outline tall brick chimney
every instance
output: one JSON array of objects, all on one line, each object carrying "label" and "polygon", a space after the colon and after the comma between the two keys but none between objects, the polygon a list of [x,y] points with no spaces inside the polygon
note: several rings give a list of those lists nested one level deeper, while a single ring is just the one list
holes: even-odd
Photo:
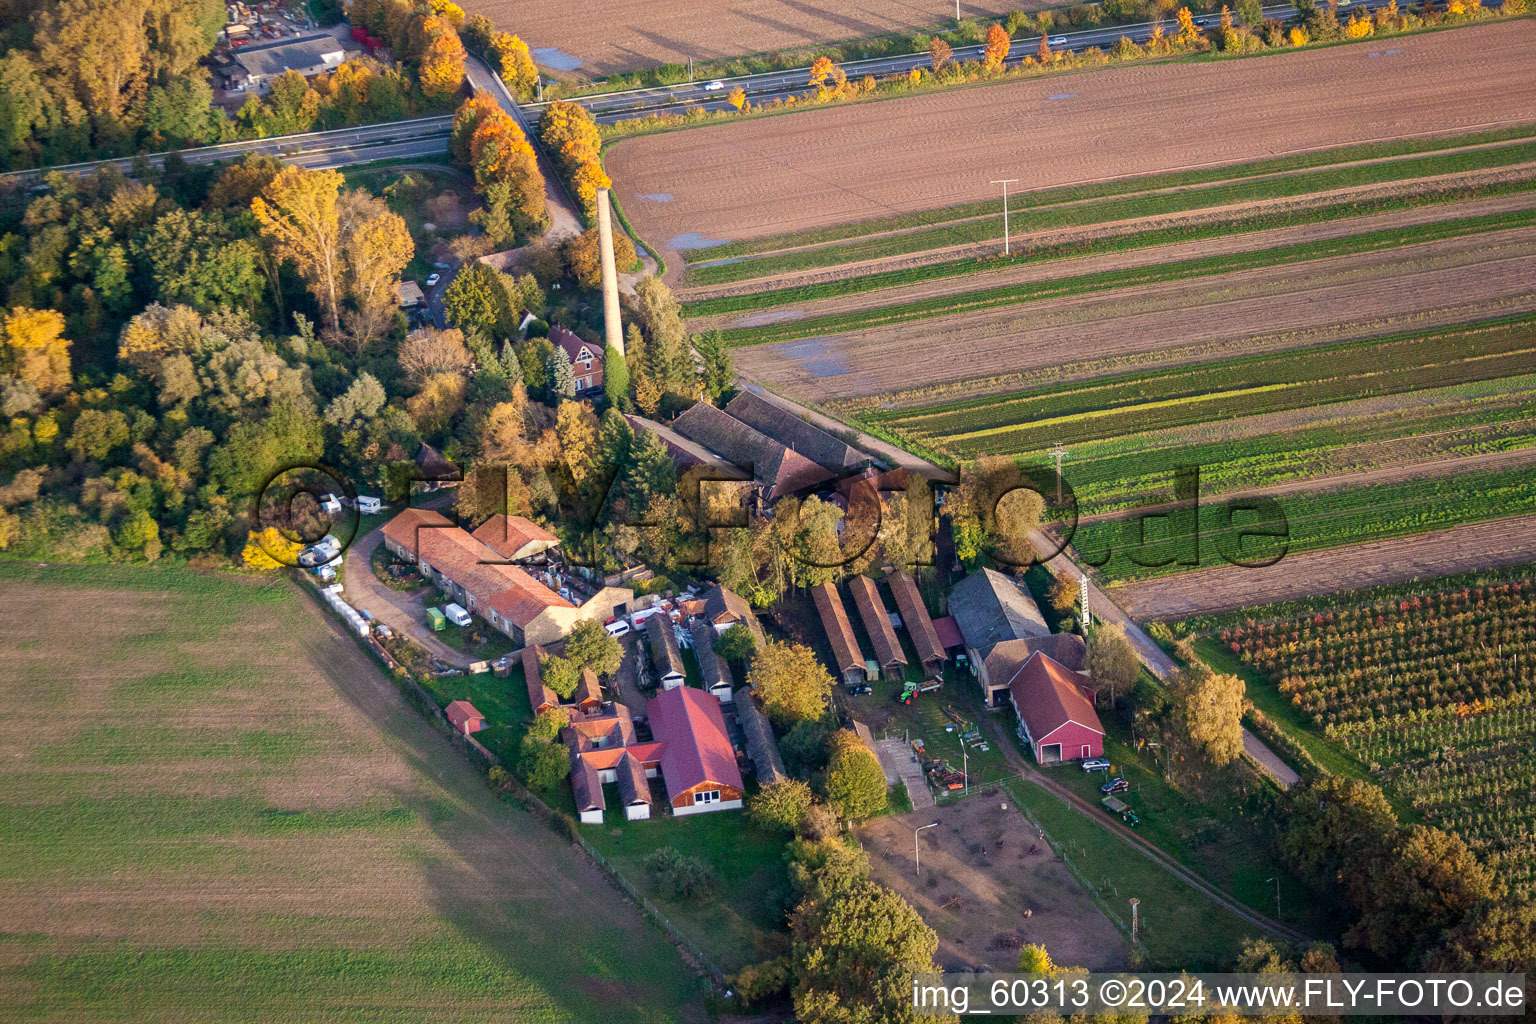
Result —
[{"label": "tall brick chimney", "polygon": [[622,356],[625,352],[620,313],[619,292],[613,241],[613,233],[609,189],[600,187],[596,193],[596,203],[601,259],[601,268],[605,329],[605,343]]}]

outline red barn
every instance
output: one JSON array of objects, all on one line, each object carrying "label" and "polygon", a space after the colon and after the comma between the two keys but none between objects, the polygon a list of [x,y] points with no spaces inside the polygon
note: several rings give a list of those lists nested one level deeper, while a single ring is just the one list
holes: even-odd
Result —
[{"label": "red barn", "polygon": [[1094,709],[1085,677],[1069,669],[1046,654],[1036,651],[1014,677],[1008,688],[1009,699],[1018,717],[1019,738],[1031,747],[1038,763],[1043,765],[1102,756],[1104,731]]},{"label": "red barn", "polygon": [[666,746],[660,760],[660,768],[674,815],[741,808],[744,786],[725,724],[719,700],[699,688],[680,686],[662,692],[647,702],[646,709],[655,740]]},{"label": "red barn", "polygon": [[449,704],[446,709],[448,720],[454,729],[468,736],[485,728],[486,722],[485,718],[473,705],[466,701],[458,700]]}]

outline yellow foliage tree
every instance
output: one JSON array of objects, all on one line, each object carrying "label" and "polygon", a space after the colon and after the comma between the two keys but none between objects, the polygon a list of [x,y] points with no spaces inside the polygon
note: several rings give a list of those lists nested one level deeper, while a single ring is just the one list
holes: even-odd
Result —
[{"label": "yellow foliage tree", "polygon": [[1179,41],[1187,42],[1192,40],[1199,35],[1199,30],[1194,24],[1192,13],[1186,6],[1178,9],[1176,16],[1179,26]]},{"label": "yellow foliage tree", "polygon": [[431,9],[449,23],[456,28],[462,27],[465,20],[465,13],[461,7],[450,0],[430,0]]},{"label": "yellow foliage tree", "polygon": [[815,59],[810,69],[808,85],[823,86],[832,72],[834,65],[831,59],[825,56],[820,56]]},{"label": "yellow foliage tree", "polygon": [[575,198],[589,218],[595,216],[596,206],[596,193],[599,188],[611,187],[611,180],[598,162],[594,161],[580,165],[571,177],[571,185]]},{"label": "yellow foliage tree", "polygon": [[1288,34],[1290,45],[1297,47],[1305,46],[1310,40],[1309,35],[1305,29],[1299,26],[1291,28]]},{"label": "yellow foliage tree", "polygon": [[261,531],[250,533],[242,553],[242,561],[247,568],[267,571],[274,571],[297,565],[297,556],[303,545],[284,536],[276,527],[269,527]]},{"label": "yellow foliage tree", "polygon": [[1352,14],[1345,27],[1346,38],[1355,39],[1365,38],[1374,34],[1375,26],[1371,17],[1360,18]]},{"label": "yellow foliage tree", "polygon": [[414,244],[404,218],[386,209],[377,211],[354,224],[344,233],[344,249],[348,274],[348,289],[359,306],[366,308],[381,302],[394,302],[394,285],[414,254]]},{"label": "yellow foliage tree", "polygon": [[1000,24],[994,23],[987,29],[986,42],[983,53],[983,63],[988,70],[995,71],[1001,68],[1011,48],[1011,41],[1007,32]]},{"label": "yellow foliage tree", "polygon": [[731,89],[727,96],[727,100],[733,108],[740,112],[743,110],[746,103],[746,93],[738,86]]},{"label": "yellow foliage tree", "polygon": [[341,229],[338,213],[338,199],[343,178],[340,172],[332,170],[310,170],[288,165],[273,180],[262,194],[252,201],[252,212],[279,260],[292,263],[307,280],[312,291],[325,309],[329,327],[334,331],[339,323],[338,286],[342,270]]},{"label": "yellow foliage tree", "polygon": [[438,19],[428,19],[438,21],[440,26],[432,36],[422,55],[418,75],[423,92],[429,99],[444,100],[454,95],[462,86],[465,74],[466,52],[456,32],[445,22]]},{"label": "yellow foliage tree", "polygon": [[65,325],[63,315],[52,309],[38,310],[17,306],[6,317],[4,362],[8,372],[35,387],[39,393],[46,396],[66,391],[71,381],[69,349],[71,342],[62,337]]},{"label": "yellow foliage tree", "polygon": [[491,39],[500,62],[500,74],[506,84],[519,99],[527,99],[533,96],[539,79],[539,72],[530,52],[528,45],[517,36],[506,32],[496,32]]}]

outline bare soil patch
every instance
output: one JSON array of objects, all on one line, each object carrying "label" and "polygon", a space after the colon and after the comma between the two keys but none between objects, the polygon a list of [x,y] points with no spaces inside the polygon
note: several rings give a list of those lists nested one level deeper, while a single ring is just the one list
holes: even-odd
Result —
[{"label": "bare soil patch", "polygon": [[[473,0],[463,5],[467,14],[484,13],[501,29],[520,34],[546,72],[560,78],[591,77],[671,63],[708,60],[931,28],[953,22],[955,5],[949,0],[842,0],[836,4],[812,5],[790,0],[673,0],[652,4],[637,0],[536,0],[514,4],[511,0]],[[965,17],[984,17],[1015,9],[1034,10],[1043,5],[1037,0],[962,0],[961,11]]]},{"label": "bare soil patch", "polygon": [[1010,375],[1021,375],[1083,360],[1118,361],[1123,371],[1148,362],[1161,366],[1328,342],[1536,309],[1536,229],[1522,228],[1378,251],[995,308],[806,340],[737,349],[735,362],[744,373],[774,388],[816,399],[847,399],[952,382],[947,399],[1007,390]]},{"label": "bare soil patch", "polygon": [[1269,568],[1253,569],[1232,566],[1186,573],[1165,580],[1156,579],[1110,588],[1107,594],[1136,620],[1168,620],[1412,580],[1424,580],[1485,568],[1524,564],[1536,557],[1536,514],[1466,525],[1443,531],[1343,547],[1291,554]]},{"label": "bare soil patch", "polygon": [[[1071,81],[1071,101],[1051,101],[1063,88],[1059,78],[1026,80],[647,136],[620,142],[606,160],[635,228],[650,244],[668,250],[674,237],[690,232],[722,239],[742,239],[934,208],[991,197],[996,176],[1018,176],[1023,190],[1194,167],[1215,166],[1315,149],[1530,121],[1536,98],[1536,24],[1526,21],[1438,32],[1394,41],[1390,56],[1371,43],[1229,62],[1138,66],[1077,74]],[[655,192],[673,195],[668,203],[629,201]]]},{"label": "bare soil patch", "polygon": [[[986,965],[998,971],[1016,971],[1020,943],[1043,943],[1057,962],[1099,970],[1121,969],[1127,964],[1127,942],[1006,795],[988,794],[876,821],[860,829],[858,835],[870,858],[872,878],[900,893],[940,936],[936,962],[947,971]],[[938,821],[941,827],[926,829],[921,836],[921,877],[914,876],[914,828]]]}]

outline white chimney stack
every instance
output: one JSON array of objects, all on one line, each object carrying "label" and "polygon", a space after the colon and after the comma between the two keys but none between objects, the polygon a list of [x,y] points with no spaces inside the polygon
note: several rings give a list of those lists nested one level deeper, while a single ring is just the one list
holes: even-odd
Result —
[{"label": "white chimney stack", "polygon": [[620,312],[619,292],[614,251],[612,220],[608,188],[598,188],[596,194],[596,204],[600,247],[606,346],[611,346],[621,357],[625,354]]}]

